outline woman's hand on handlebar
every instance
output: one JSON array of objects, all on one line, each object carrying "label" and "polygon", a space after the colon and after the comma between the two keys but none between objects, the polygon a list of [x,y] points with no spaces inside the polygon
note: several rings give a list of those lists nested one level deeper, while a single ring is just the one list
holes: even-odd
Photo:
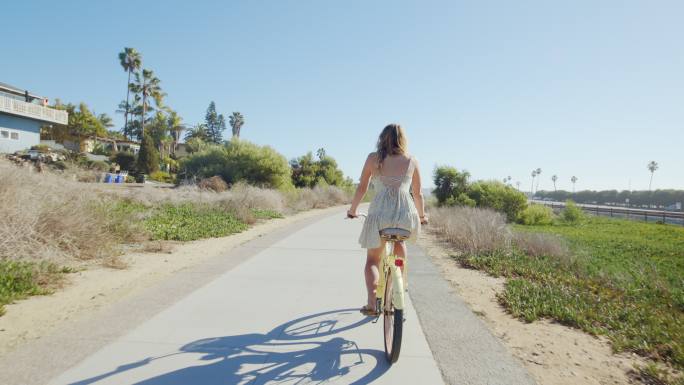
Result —
[{"label": "woman's hand on handlebar", "polygon": [[347,211],[347,218],[351,219],[359,217],[355,210],[351,210],[351,209]]},{"label": "woman's hand on handlebar", "polygon": [[425,215],[424,215],[420,217],[420,221],[421,225],[427,225],[429,221],[428,222],[428,217],[426,213]]}]

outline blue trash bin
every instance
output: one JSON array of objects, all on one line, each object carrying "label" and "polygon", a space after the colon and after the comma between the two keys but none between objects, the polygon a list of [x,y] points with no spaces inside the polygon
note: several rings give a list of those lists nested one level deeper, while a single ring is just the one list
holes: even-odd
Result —
[{"label": "blue trash bin", "polygon": [[117,174],[115,178],[114,184],[115,183],[123,183],[124,179],[122,175],[118,174]]},{"label": "blue trash bin", "polygon": [[112,183],[112,174],[108,173],[105,175],[104,182],[105,183]]}]

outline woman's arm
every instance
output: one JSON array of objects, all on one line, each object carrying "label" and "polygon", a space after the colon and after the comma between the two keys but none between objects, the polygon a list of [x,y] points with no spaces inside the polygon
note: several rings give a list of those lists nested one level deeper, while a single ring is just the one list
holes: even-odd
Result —
[{"label": "woman's arm", "polygon": [[421,186],[421,178],[419,169],[417,161],[414,158],[415,165],[414,172],[412,178],[412,183],[411,187],[413,199],[422,224],[427,224],[427,217],[425,213],[424,206],[424,201]]},{"label": "woman's arm", "polygon": [[365,162],[359,182],[350,208],[347,213],[349,217],[357,217],[357,210],[358,206],[367,192],[374,167],[375,167],[375,160],[376,158],[375,153],[370,153]]}]

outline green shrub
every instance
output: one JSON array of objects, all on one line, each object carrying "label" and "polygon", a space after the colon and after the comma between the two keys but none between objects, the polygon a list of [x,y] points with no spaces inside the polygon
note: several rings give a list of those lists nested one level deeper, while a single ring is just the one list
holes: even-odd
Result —
[{"label": "green shrub", "polygon": [[140,151],[138,155],[137,164],[137,169],[142,173],[146,174],[150,174],[154,172],[159,170],[159,154],[155,146],[152,138],[147,133],[142,139]]},{"label": "green shrub", "polygon": [[326,185],[343,186],[351,184],[350,180],[345,179],[343,172],[339,169],[335,159],[325,154],[324,149],[318,149],[318,160],[314,159],[313,155],[310,151],[305,155],[290,161],[290,165],[292,168],[292,181],[295,187],[307,187],[312,188],[318,185]]},{"label": "green shrub", "polygon": [[525,225],[550,225],[553,221],[553,210],[547,206],[535,204],[530,205],[521,212],[519,217],[518,222]]},{"label": "green shrub", "polygon": [[121,170],[131,171],[134,169],[136,161],[136,157],[134,153],[123,151],[115,153],[111,160],[120,166]]},{"label": "green shrub", "polygon": [[158,171],[154,172],[149,175],[149,179],[160,182],[165,183],[175,183],[175,177],[167,172],[161,171]]},{"label": "green shrub", "polygon": [[584,214],[581,208],[576,205],[572,200],[567,200],[565,207],[562,212],[562,216],[565,221],[572,223],[577,222],[584,218]]},{"label": "green shrub", "polygon": [[208,178],[217,175],[221,176],[227,183],[231,185],[240,181],[244,181],[250,184],[264,187],[286,189],[292,189],[291,170],[286,158],[269,146],[261,146],[245,141],[234,139],[222,146],[213,146],[205,150],[190,155],[182,160],[180,168],[189,176]]},{"label": "green shrub", "polygon": [[516,221],[521,213],[527,206],[527,197],[521,192],[512,187],[497,181],[480,181],[470,186],[468,190],[468,195],[472,200],[476,202],[477,207],[483,207],[490,208],[505,214],[509,222]]},{"label": "green shrub", "polygon": [[457,196],[449,196],[444,203],[444,205],[449,206],[458,206],[475,207],[478,203],[472,199],[465,193],[462,193]]}]

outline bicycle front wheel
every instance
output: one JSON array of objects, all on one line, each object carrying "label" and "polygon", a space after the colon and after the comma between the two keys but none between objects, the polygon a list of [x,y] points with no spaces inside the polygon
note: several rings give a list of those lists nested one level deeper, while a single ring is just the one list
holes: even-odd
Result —
[{"label": "bicycle front wheel", "polygon": [[386,358],[391,365],[398,360],[401,348],[403,325],[403,309],[395,309],[393,303],[393,288],[392,269],[387,269],[385,280],[384,303],[383,313],[384,321],[384,338]]}]

